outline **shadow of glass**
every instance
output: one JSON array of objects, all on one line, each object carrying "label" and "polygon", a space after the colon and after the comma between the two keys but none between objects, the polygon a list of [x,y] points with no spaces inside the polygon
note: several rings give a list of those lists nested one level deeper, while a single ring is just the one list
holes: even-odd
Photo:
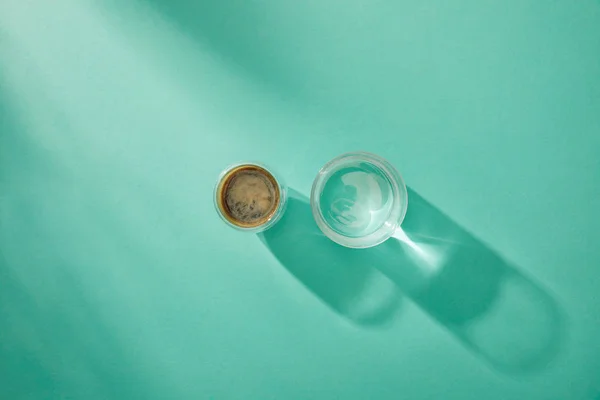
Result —
[{"label": "shadow of glass", "polygon": [[[378,287],[368,287],[370,278],[382,279],[373,269],[384,274],[406,295],[461,341],[464,345],[499,371],[516,374],[531,372],[544,368],[557,354],[563,339],[564,319],[557,303],[550,294],[491,249],[466,231],[415,192],[409,188],[410,207],[401,232],[391,239],[376,247],[362,250],[346,249],[328,240],[318,229],[313,220],[308,199],[294,193],[283,221],[261,235],[262,240],[289,271],[324,302],[337,312],[353,320],[353,306],[366,298],[376,298]],[[378,307],[378,321],[391,318],[390,305]],[[383,291],[378,297],[387,296]]]},{"label": "shadow of glass", "polygon": [[564,319],[558,304],[551,295],[538,284],[524,275],[492,249],[466,231],[409,187],[410,208],[400,233],[371,252],[378,267],[424,310],[450,331],[466,345],[496,368],[505,372],[521,373],[537,370],[547,365],[558,352],[563,339]]},{"label": "shadow of glass", "polygon": [[281,221],[270,229],[258,235],[262,241],[288,271],[334,311],[356,324],[366,326],[380,326],[388,324],[398,313],[401,303],[401,294],[395,284],[377,269],[362,262],[359,250],[348,249],[337,245],[323,235],[314,221],[307,198],[290,189],[288,208]]}]

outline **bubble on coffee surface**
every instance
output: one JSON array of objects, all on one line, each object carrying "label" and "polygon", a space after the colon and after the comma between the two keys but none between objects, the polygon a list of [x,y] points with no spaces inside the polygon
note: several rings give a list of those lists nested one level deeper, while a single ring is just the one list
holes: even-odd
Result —
[{"label": "bubble on coffee surface", "polygon": [[240,171],[232,178],[227,187],[225,193],[225,202],[232,218],[246,224],[260,223],[262,219],[269,215],[274,207],[275,192],[276,190],[272,182],[266,177],[260,173],[255,171]]}]

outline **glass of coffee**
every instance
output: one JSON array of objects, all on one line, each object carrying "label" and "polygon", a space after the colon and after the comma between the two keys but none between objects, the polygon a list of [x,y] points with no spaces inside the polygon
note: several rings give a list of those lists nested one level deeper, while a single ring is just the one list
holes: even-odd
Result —
[{"label": "glass of coffee", "polygon": [[240,163],[227,168],[220,174],[215,187],[214,196],[215,207],[219,215],[228,225],[239,230],[257,233],[265,230],[274,225],[281,217],[285,209],[287,195],[285,187],[272,171],[263,165],[254,163]]}]

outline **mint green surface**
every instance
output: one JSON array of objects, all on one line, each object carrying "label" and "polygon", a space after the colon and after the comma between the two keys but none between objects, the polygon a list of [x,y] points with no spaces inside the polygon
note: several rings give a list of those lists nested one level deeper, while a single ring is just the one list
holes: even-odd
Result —
[{"label": "mint green surface", "polygon": [[[600,395],[600,1],[323,1],[160,0],[104,1],[76,0],[1,0],[0,17],[0,399],[380,399],[593,400]],[[397,167],[410,187],[405,232],[412,245],[393,240],[366,251],[341,248],[319,234],[306,199],[317,170],[332,157],[356,149],[381,154]],[[273,167],[292,189],[288,212],[277,226],[261,235],[243,234],[225,226],[214,211],[211,197],[215,178],[226,165],[252,159]]]}]

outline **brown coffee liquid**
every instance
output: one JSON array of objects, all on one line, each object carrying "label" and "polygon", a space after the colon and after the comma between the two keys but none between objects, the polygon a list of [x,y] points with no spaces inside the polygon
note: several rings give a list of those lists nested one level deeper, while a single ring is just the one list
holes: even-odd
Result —
[{"label": "brown coffee liquid", "polygon": [[221,181],[218,191],[219,200],[218,202],[220,210],[228,221],[235,225],[246,228],[258,227],[268,221],[276,211],[280,198],[279,187],[273,175],[263,168],[255,165],[243,165],[234,168],[225,175]]}]

